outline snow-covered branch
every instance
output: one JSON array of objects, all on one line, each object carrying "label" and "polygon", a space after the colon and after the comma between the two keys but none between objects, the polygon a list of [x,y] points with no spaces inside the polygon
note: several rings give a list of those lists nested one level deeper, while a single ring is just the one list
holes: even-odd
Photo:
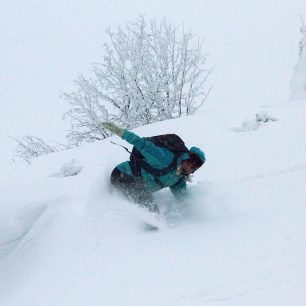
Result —
[{"label": "snow-covered branch", "polygon": [[102,128],[100,122],[110,120],[126,128],[131,128],[152,123],[157,121],[169,119],[192,114],[200,107],[206,98],[209,91],[204,89],[204,84],[210,71],[206,68],[206,57],[202,52],[202,45],[196,37],[190,32],[180,28],[166,19],[159,22],[152,20],[148,22],[141,15],[135,22],[127,24],[124,29],[119,26],[116,32],[109,29],[105,32],[109,38],[109,43],[104,44],[104,55],[102,63],[92,64],[93,79],[87,79],[81,75],[75,82],[77,89],[74,93],[62,94],[72,107],[63,117],[71,119],[71,131],[67,136],[70,142],[78,143],[84,141],[94,141],[98,139],[103,139],[108,136],[108,132]]},{"label": "snow-covered branch", "polygon": [[40,138],[32,136],[25,136],[20,139],[14,139],[17,143],[17,147],[15,151],[16,152],[16,156],[20,158],[29,163],[31,163],[31,159],[39,156],[55,152],[60,150],[61,149],[55,147],[55,146],[48,145],[45,141]]}]

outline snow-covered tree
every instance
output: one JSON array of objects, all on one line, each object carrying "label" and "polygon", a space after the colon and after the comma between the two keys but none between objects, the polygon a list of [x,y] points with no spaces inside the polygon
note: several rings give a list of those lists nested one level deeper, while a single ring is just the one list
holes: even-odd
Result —
[{"label": "snow-covered tree", "polygon": [[108,132],[101,127],[101,122],[107,120],[112,121],[120,126],[132,128],[162,120],[193,114],[203,103],[207,97],[210,89],[204,90],[204,84],[210,72],[206,67],[206,56],[202,51],[202,44],[190,31],[186,31],[165,19],[160,22],[153,20],[148,22],[141,16],[133,23],[129,23],[123,28],[119,27],[115,33],[110,28],[106,32],[110,42],[104,44],[104,55],[102,63],[97,63],[92,66],[93,77],[88,79],[81,75],[75,82],[77,90],[71,94],[64,93],[64,97],[73,107],[65,114],[65,118],[71,118],[72,130],[68,135],[70,142],[77,143],[102,139],[108,136]]},{"label": "snow-covered tree", "polygon": [[294,68],[293,73],[291,80],[290,87],[290,100],[293,100],[306,99],[306,27],[302,18],[302,24],[300,30],[301,34],[301,38],[299,44],[299,56],[298,61]]},{"label": "snow-covered tree", "polygon": [[304,55],[305,55],[306,37],[306,27],[304,23],[304,21],[302,18],[302,24],[300,30],[302,36],[300,41],[299,44],[299,55],[300,57]]},{"label": "snow-covered tree", "polygon": [[74,144],[64,144],[57,142],[53,145],[47,143],[42,139],[38,137],[26,135],[19,139],[11,138],[16,141],[17,145],[15,149],[15,156],[31,164],[31,159],[44,155],[60,151],[71,149],[74,147]]},{"label": "snow-covered tree", "polygon": [[25,136],[20,139],[15,139],[18,145],[17,144],[16,152],[16,156],[24,160],[29,163],[30,163],[32,158],[51,153],[58,151],[59,149],[53,146],[49,145],[43,140],[40,138],[32,136]]}]

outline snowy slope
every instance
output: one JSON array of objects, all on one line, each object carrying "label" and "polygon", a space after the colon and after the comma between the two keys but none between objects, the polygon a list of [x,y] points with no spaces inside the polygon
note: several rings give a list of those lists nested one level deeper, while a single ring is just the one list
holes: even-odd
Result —
[{"label": "snowy slope", "polygon": [[[295,105],[290,107],[230,109],[219,112],[204,109],[197,116],[162,122],[134,130],[143,136],[168,132],[179,133],[189,146],[195,145],[205,149],[208,162],[195,174],[194,181],[190,186],[190,199],[181,207],[174,207],[172,196],[167,190],[155,195],[162,210],[162,226],[159,232],[146,232],[142,224],[149,218],[147,214],[110,191],[108,183],[109,173],[116,164],[127,158],[127,152],[106,140],[72,150],[49,155],[35,160],[32,166],[20,164],[7,169],[1,179],[0,210],[0,305],[11,306],[29,305],[34,306],[85,306],[92,305],[141,306],[145,305],[190,306],[218,305],[227,306],[301,306],[306,305],[305,232],[306,204],[306,144],[305,105]],[[65,177],[60,170],[63,164],[72,159],[77,160],[83,168],[78,175]],[[257,125],[251,123],[258,110],[263,110],[278,120]],[[246,129],[243,123],[247,118],[250,129]],[[113,137],[114,142],[124,143],[120,139]]]}]

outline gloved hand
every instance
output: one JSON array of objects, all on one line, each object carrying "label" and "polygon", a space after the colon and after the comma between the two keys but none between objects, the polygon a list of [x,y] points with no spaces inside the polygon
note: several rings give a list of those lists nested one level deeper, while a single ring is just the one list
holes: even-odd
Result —
[{"label": "gloved hand", "polygon": [[116,125],[111,122],[103,122],[102,125],[105,129],[107,129],[118,136],[121,137],[123,136],[125,130],[121,128],[116,126]]}]

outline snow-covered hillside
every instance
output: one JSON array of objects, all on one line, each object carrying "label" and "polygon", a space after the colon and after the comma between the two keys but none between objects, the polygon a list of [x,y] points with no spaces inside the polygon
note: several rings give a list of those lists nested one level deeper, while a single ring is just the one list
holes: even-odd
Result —
[{"label": "snow-covered hillside", "polygon": [[[134,130],[141,136],[171,132],[179,134],[189,147],[195,145],[203,148],[207,156],[207,163],[195,174],[194,182],[189,185],[190,199],[180,207],[175,206],[172,195],[166,190],[156,195],[161,211],[160,231],[151,232],[144,230],[144,221],[151,219],[147,213],[127,202],[111,191],[108,182],[110,172],[115,165],[129,157],[123,149],[110,143],[109,139],[72,150],[52,154],[34,160],[32,165],[19,164],[6,170],[1,177],[0,252],[0,305],[9,306],[82,306],[108,305],[125,306],[175,306],[233,306],[306,306],[306,271],[305,267],[306,209],[306,144],[305,105],[296,105],[290,107],[230,109],[217,112],[203,108],[203,112],[191,117],[162,122]],[[254,120],[259,111],[278,120],[266,122]],[[71,169],[77,170],[78,175],[68,176]],[[124,143],[121,139],[113,137],[114,142]]]}]

